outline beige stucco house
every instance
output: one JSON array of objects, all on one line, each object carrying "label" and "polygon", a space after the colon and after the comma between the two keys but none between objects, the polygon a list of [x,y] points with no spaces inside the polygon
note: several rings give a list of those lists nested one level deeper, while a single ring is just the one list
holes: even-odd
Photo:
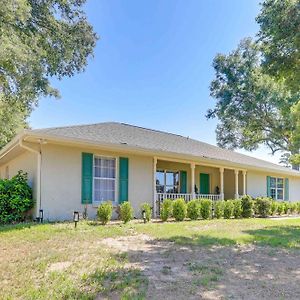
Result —
[{"label": "beige stucco house", "polygon": [[182,197],[188,200],[195,198],[210,198],[214,200],[236,198],[244,194],[248,194],[254,197],[267,195],[279,200],[296,201],[300,200],[300,172],[261,160],[210,145],[187,137],[125,124],[113,123],[105,123],[34,130],[26,130],[14,138],[0,153],[0,178],[10,178],[20,170],[28,172],[29,183],[32,187],[36,204],[34,215],[38,216],[41,208],[44,213],[44,219],[53,220],[62,220],[71,219],[74,211],[82,211],[86,208],[90,218],[95,218],[97,206],[103,201],[112,200],[116,205],[124,201],[130,201],[138,217],[141,203],[147,202],[154,207],[154,215],[158,212],[159,202],[166,198],[175,198]]}]

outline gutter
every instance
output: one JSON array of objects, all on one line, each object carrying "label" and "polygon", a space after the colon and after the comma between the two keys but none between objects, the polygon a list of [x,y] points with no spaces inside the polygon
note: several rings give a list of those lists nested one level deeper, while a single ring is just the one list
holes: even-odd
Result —
[{"label": "gutter", "polygon": [[[37,154],[37,186],[36,184],[37,189],[36,198],[37,196],[36,203],[36,218],[39,218],[39,213],[42,206],[41,199],[41,171],[42,155],[41,148],[40,146],[40,150],[36,150],[29,147],[23,144],[23,140],[21,137],[19,140],[19,145],[20,147],[25,149],[36,154]],[[40,140],[40,144],[41,146],[41,142]]]}]

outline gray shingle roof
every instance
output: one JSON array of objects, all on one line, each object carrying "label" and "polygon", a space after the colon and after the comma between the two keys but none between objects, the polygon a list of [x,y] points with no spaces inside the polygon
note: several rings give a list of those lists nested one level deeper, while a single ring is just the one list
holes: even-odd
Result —
[{"label": "gray shingle roof", "polygon": [[205,158],[221,160],[260,168],[272,169],[275,171],[288,171],[295,174],[300,174],[300,172],[291,170],[281,166],[262,160],[228,150],[223,149],[200,141],[174,134],[140,127],[122,123],[111,122],[94,124],[61,127],[42,129],[38,129],[27,132],[32,132],[38,134],[43,134],[58,137],[72,139],[80,139],[93,142],[106,143],[117,145],[124,144],[132,147],[136,147],[156,151],[161,151],[181,154],[186,155],[196,156],[200,158]]}]

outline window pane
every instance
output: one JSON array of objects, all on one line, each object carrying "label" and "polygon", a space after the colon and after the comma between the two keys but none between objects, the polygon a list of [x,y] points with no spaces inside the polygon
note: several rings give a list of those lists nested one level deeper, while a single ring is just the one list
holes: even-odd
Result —
[{"label": "window pane", "polygon": [[283,188],[283,179],[282,178],[278,178],[277,181],[277,188]]},{"label": "window pane", "polygon": [[115,159],[112,159],[95,157],[94,164],[94,175],[95,177],[104,178],[115,178]]},{"label": "window pane", "polygon": [[178,172],[166,172],[166,185],[178,185],[179,177],[179,176]]},{"label": "window pane", "polygon": [[156,174],[156,185],[164,185],[164,172],[162,171],[157,171]]},{"label": "window pane", "polygon": [[114,201],[115,199],[115,180],[111,179],[101,179],[95,178],[94,181],[94,201]]},{"label": "window pane", "polygon": [[276,199],[276,189],[271,189],[271,197],[274,199]]},{"label": "window pane", "polygon": [[166,193],[178,193],[178,187],[176,186],[166,186]]},{"label": "window pane", "polygon": [[283,200],[283,189],[278,189],[277,192],[277,200]]},{"label": "window pane", "polygon": [[270,181],[270,185],[272,188],[276,188],[276,178],[272,177],[271,177]]}]

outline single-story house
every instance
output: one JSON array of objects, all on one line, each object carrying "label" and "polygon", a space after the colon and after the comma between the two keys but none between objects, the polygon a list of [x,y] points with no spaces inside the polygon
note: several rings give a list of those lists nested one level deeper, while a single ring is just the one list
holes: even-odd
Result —
[{"label": "single-story house", "polygon": [[32,187],[36,204],[33,215],[39,217],[39,210],[43,210],[45,220],[61,220],[72,219],[74,211],[87,211],[90,218],[96,217],[96,208],[101,202],[109,200],[116,205],[129,200],[138,216],[141,204],[147,202],[154,208],[154,217],[157,213],[159,204],[163,199],[183,197],[187,201],[196,198],[209,198],[213,200],[238,198],[246,193],[254,197],[269,196],[277,200],[300,201],[300,172],[293,170],[262,160],[224,149],[186,137],[165,132],[143,128],[121,123],[110,122],[88,125],[82,125],[23,131],[0,151],[0,178],[10,178],[20,170],[28,173],[29,183]]}]

